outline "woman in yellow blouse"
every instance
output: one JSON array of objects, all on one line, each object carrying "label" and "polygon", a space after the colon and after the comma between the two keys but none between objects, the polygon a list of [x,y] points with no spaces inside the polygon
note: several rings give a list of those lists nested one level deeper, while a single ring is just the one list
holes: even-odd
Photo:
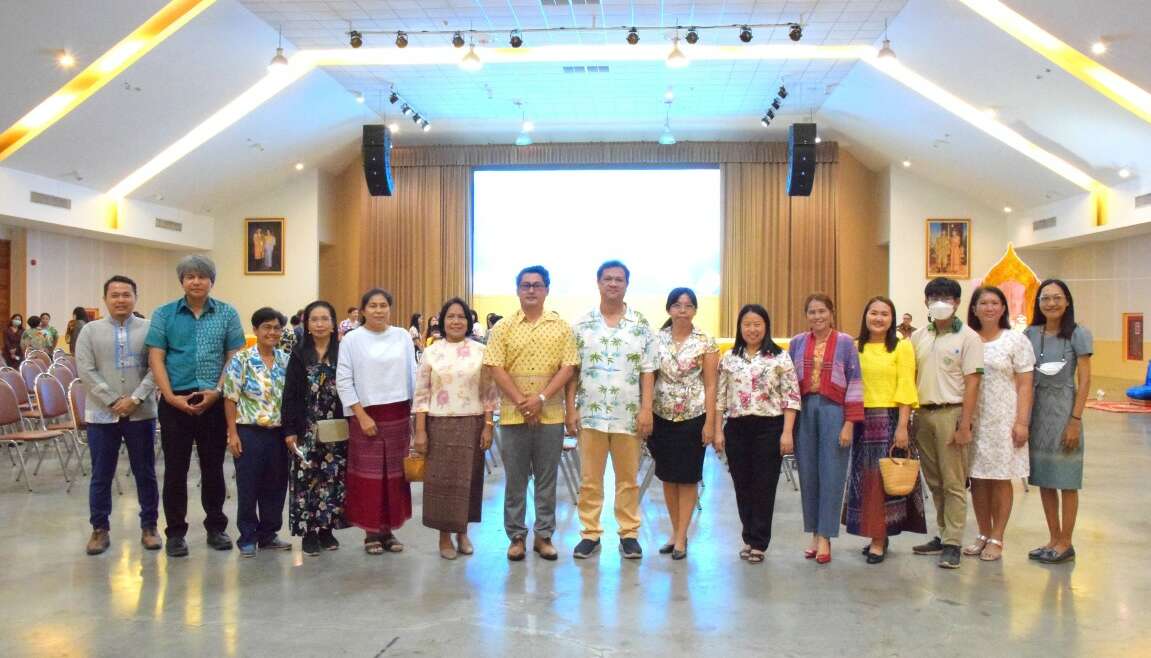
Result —
[{"label": "woman in yellow blouse", "polygon": [[878,564],[884,560],[889,537],[904,531],[926,533],[922,491],[918,482],[910,495],[902,497],[892,497],[885,494],[878,460],[886,457],[893,446],[905,450],[909,447],[909,420],[911,409],[918,405],[915,375],[915,354],[910,342],[897,338],[895,322],[896,313],[893,301],[879,295],[869,300],[865,308],[857,341],[864,393],[865,421],[855,425],[844,517],[847,533],[870,538],[872,542],[862,550],[869,564]]}]

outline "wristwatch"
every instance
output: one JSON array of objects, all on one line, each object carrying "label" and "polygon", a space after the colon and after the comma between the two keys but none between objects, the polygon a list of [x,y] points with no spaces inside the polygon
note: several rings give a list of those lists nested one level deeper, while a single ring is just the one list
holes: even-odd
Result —
[{"label": "wristwatch", "polygon": [[539,393],[538,397],[541,402],[542,403],[546,403],[547,398],[546,397],[543,393]]},{"label": "wristwatch", "polygon": [[132,395],[128,398],[136,405],[140,405],[142,401],[142,400],[134,395]]}]

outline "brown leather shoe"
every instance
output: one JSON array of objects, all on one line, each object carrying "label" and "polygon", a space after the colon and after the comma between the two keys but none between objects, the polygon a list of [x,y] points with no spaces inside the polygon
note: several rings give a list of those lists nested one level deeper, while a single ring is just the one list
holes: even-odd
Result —
[{"label": "brown leather shoe", "polygon": [[507,553],[507,559],[510,561],[521,561],[525,558],[526,552],[524,537],[515,537],[512,540]]},{"label": "brown leather shoe", "polygon": [[86,546],[86,551],[88,555],[98,555],[106,551],[110,545],[109,531],[106,529],[94,529]]},{"label": "brown leather shoe", "polygon": [[533,545],[533,551],[537,553],[542,559],[553,561],[558,560],[558,552],[552,543],[550,538],[544,538],[536,536],[534,540]]},{"label": "brown leather shoe", "polygon": [[162,546],[162,542],[155,527],[142,528],[141,543],[146,550],[159,550]]}]

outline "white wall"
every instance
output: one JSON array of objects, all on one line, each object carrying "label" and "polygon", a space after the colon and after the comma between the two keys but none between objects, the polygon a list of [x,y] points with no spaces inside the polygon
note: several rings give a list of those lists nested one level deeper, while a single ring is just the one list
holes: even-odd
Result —
[{"label": "white wall", "polygon": [[[1108,233],[1119,230],[1130,231],[1145,228],[1151,232],[1151,207],[1135,209],[1134,200],[1137,195],[1151,193],[1151,183],[1136,178],[1113,188],[1101,199],[1095,195],[1086,193],[1019,212],[1012,217],[1008,234],[1017,246],[1034,246],[1056,244],[1075,244],[1082,239],[1116,239]],[[1032,226],[1033,221],[1056,217],[1056,226],[1035,231]],[[1103,208],[1104,225],[1098,226],[1098,220],[1100,202]]]},{"label": "white wall", "polygon": [[[289,316],[318,297],[319,263],[319,172],[311,170],[302,173],[288,185],[262,193],[257,197],[215,213],[216,239],[211,255],[217,267],[217,279],[213,295],[236,306],[247,331],[251,313],[260,307],[270,306]],[[283,217],[285,221],[285,275],[245,275],[244,219],[256,217]]]},{"label": "white wall", "polygon": [[953,219],[970,219],[973,243],[971,248],[972,266],[972,279],[959,281],[964,292],[959,315],[965,317],[970,294],[978,281],[1002,256],[1006,247],[1007,228],[1003,213],[985,206],[961,193],[926,180],[909,171],[892,168],[887,173],[889,221],[889,291],[899,313],[911,312],[916,326],[922,326],[926,319],[923,290],[927,282],[925,244],[926,220],[930,218]]}]

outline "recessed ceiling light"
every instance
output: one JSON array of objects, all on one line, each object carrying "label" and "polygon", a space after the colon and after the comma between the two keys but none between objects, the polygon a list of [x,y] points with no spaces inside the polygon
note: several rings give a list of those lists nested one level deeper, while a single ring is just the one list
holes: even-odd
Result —
[{"label": "recessed ceiling light", "polygon": [[66,50],[60,50],[57,54],[55,60],[59,67],[65,69],[70,69],[76,65],[76,60],[73,54]]},{"label": "recessed ceiling light", "polygon": [[822,142],[822,138],[818,136],[816,136],[814,141],[815,141],[816,144],[818,144]]},{"label": "recessed ceiling light", "polygon": [[388,128],[389,132],[393,134],[397,133],[400,129],[400,124],[396,122],[392,122],[388,124]]},{"label": "recessed ceiling light", "polygon": [[986,116],[992,119],[997,118],[998,114],[997,109],[990,107],[988,107],[983,110],[983,112]]},{"label": "recessed ceiling light", "polygon": [[1006,206],[1004,207],[1003,208],[1003,212],[1009,214],[1013,212],[1013,208],[1010,206]]},{"label": "recessed ceiling light", "polygon": [[1091,45],[1091,52],[1096,55],[1102,55],[1106,53],[1108,49],[1107,45],[1103,40],[1098,40]]},{"label": "recessed ceiling light", "polygon": [[297,162],[294,166],[295,170],[298,171],[302,171],[305,167],[304,163],[302,162]]},{"label": "recessed ceiling light", "polygon": [[1128,179],[1131,175],[1131,171],[1127,168],[1122,168],[1117,171],[1119,177],[1123,179]]},{"label": "recessed ceiling light", "polygon": [[902,163],[903,168],[907,168],[911,167],[912,163],[910,160],[903,160]]}]

